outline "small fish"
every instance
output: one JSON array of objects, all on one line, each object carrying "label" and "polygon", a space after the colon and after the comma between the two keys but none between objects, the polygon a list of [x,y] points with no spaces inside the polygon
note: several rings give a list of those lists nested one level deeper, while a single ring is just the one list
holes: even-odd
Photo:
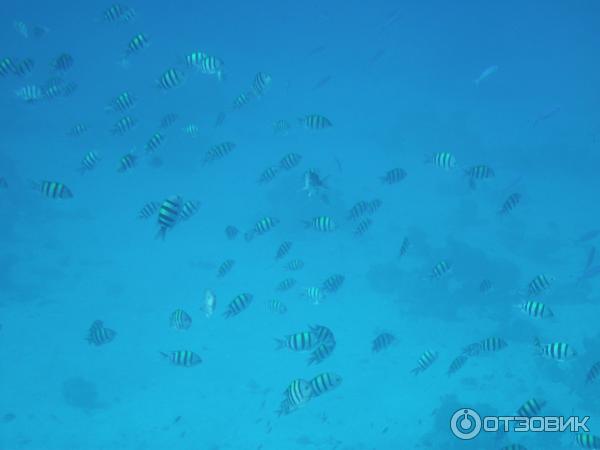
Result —
[{"label": "small fish", "polygon": [[59,55],[52,61],[51,66],[54,70],[61,72],[65,72],[73,66],[74,62],[74,58],[69,53],[63,53]]},{"label": "small fish", "polygon": [[225,228],[225,234],[228,239],[231,240],[235,239],[238,236],[239,232],[238,228],[237,228],[234,226],[230,225]]},{"label": "small fish", "polygon": [[366,214],[370,211],[369,204],[367,201],[361,200],[354,204],[351,208],[347,216],[349,220],[355,220],[362,216]]},{"label": "small fish", "polygon": [[268,183],[274,180],[278,173],[278,167],[276,166],[271,166],[267,168],[266,168],[261,174],[258,180],[259,183],[264,184]]},{"label": "small fish", "polygon": [[9,74],[14,73],[15,69],[15,64],[12,59],[8,57],[3,57],[5,58],[0,59],[0,76],[4,77]]},{"label": "small fish", "polygon": [[277,285],[276,290],[281,291],[281,292],[289,290],[296,284],[296,280],[292,278],[286,278]]},{"label": "small fish", "polygon": [[290,170],[294,168],[299,165],[302,159],[302,156],[296,153],[287,153],[280,161],[280,165],[279,163],[280,168],[281,168],[285,170]]},{"label": "small fish", "polygon": [[416,375],[424,371],[430,367],[436,361],[438,357],[438,353],[430,350],[426,350],[421,356],[417,362],[417,366],[410,372]]},{"label": "small fish", "polygon": [[203,160],[203,164],[210,163],[220,159],[229,154],[236,148],[236,144],[232,142],[224,142],[219,144],[212,146],[206,153]]},{"label": "small fish", "polygon": [[503,215],[505,215],[514,210],[516,206],[520,203],[522,197],[521,194],[517,193],[512,193],[507,197],[498,213],[498,214]]},{"label": "small fish", "polygon": [[250,101],[254,98],[252,92],[245,92],[240,94],[234,99],[233,104],[233,109],[240,109],[246,105],[250,103]]},{"label": "small fish", "polygon": [[218,114],[216,119],[215,122],[215,128],[219,127],[220,126],[223,124],[226,118],[226,113],[222,111]]},{"label": "small fish", "polygon": [[484,294],[488,293],[492,290],[493,286],[491,281],[487,279],[485,279],[480,283],[479,290],[482,294]]},{"label": "small fish", "polygon": [[284,392],[284,399],[281,404],[278,414],[280,416],[289,414],[306,404],[312,397],[313,391],[310,382],[301,379],[297,379],[292,381],[288,387]]},{"label": "small fish", "polygon": [[163,143],[165,141],[165,137],[162,133],[158,132],[157,132],[152,135],[152,136],[147,142],[145,147],[145,151],[148,153],[152,153],[156,152]]},{"label": "small fish", "polygon": [[327,216],[318,216],[308,221],[304,221],[305,228],[311,228],[318,231],[325,232],[331,232],[336,230],[337,226],[335,222],[331,217]]},{"label": "small fish", "polygon": [[465,365],[468,360],[468,356],[464,354],[461,354],[452,361],[448,369],[447,374],[449,376],[453,375],[455,373],[459,370]]},{"label": "small fish", "polygon": [[541,319],[555,317],[552,311],[546,304],[536,301],[530,300],[520,306],[521,310],[529,315],[530,317],[539,318]]},{"label": "small fish", "polygon": [[273,123],[273,129],[275,134],[284,135],[284,136],[288,134],[291,127],[290,123],[287,121],[282,119]]},{"label": "small fish", "polygon": [[188,54],[184,57],[185,64],[189,67],[199,69],[203,60],[208,57],[208,54],[202,51],[197,50],[192,52]]},{"label": "small fish", "polygon": [[62,199],[69,199],[73,197],[73,195],[70,189],[62,183],[53,181],[44,180],[40,182],[33,182],[32,185],[33,189],[41,192],[44,197],[55,199],[59,198]]},{"label": "small fish", "polygon": [[68,136],[75,137],[81,136],[83,134],[88,131],[88,127],[84,124],[80,123],[77,123],[67,134]]},{"label": "small fish", "polygon": [[313,350],[308,359],[307,363],[309,365],[322,363],[323,361],[331,356],[333,352],[336,347],[336,340],[332,337],[331,338],[321,343]]},{"label": "small fish", "polygon": [[522,406],[517,409],[517,415],[520,417],[528,417],[539,416],[542,409],[547,402],[533,398],[526,401]]},{"label": "small fish", "polygon": [[117,170],[118,172],[123,173],[135,167],[137,162],[137,156],[132,153],[129,153],[124,155],[124,156],[120,158],[119,163]]},{"label": "small fish", "polygon": [[119,119],[113,126],[111,130],[113,134],[118,135],[123,135],[132,129],[136,125],[137,121],[132,117],[127,115]]},{"label": "small fish", "polygon": [[338,291],[344,283],[345,279],[344,275],[338,274],[333,274],[324,280],[321,287],[325,292],[330,293],[334,293]]},{"label": "small fish", "polygon": [[120,4],[114,4],[109,7],[102,13],[102,17],[105,22],[116,22],[125,21],[131,14],[131,8],[125,6]]},{"label": "small fish", "polygon": [[217,271],[217,276],[221,278],[228,274],[231,270],[235,264],[235,260],[231,259],[227,259],[220,265]]},{"label": "small fish", "polygon": [[595,382],[600,376],[600,361],[592,365],[592,366],[589,370],[586,376],[586,383],[589,384]]},{"label": "small fish", "polygon": [[230,302],[224,315],[227,318],[233,317],[239,314],[247,308],[251,303],[253,299],[253,295],[248,293],[243,293],[238,295]]},{"label": "small fish", "polygon": [[599,235],[600,235],[600,229],[593,229],[581,235],[576,241],[576,243],[584,243],[590,241],[594,239]]},{"label": "small fish", "polygon": [[300,270],[304,267],[304,263],[302,260],[298,259],[294,259],[290,261],[283,267],[286,269],[292,271],[296,271]]},{"label": "small fish", "polygon": [[288,311],[286,305],[277,299],[272,299],[267,302],[267,311],[278,314],[284,314]]},{"label": "small fish", "polygon": [[179,117],[177,114],[173,113],[168,113],[161,118],[160,125],[161,128],[168,128],[174,124],[178,119],[179,121]]},{"label": "small fish", "polygon": [[383,183],[390,184],[396,184],[402,181],[406,178],[407,174],[405,170],[401,168],[395,168],[388,171],[385,175],[380,178]]},{"label": "small fish", "polygon": [[126,56],[130,56],[139,52],[149,46],[149,40],[146,35],[142,33],[139,33],[132,37],[128,44],[125,52]]},{"label": "small fish", "polygon": [[104,327],[103,322],[99,320],[94,321],[89,330],[88,335],[86,339],[88,342],[90,344],[98,346],[103,345],[109,343],[114,339],[116,335],[115,331]]},{"label": "small fish", "polygon": [[450,170],[454,168],[457,164],[456,157],[452,153],[446,152],[438,152],[426,158],[426,162],[434,165],[445,170]]},{"label": "small fish", "polygon": [[448,261],[446,260],[442,260],[434,266],[431,270],[429,278],[432,280],[441,278],[443,276],[448,273],[449,273],[452,268],[452,264]]},{"label": "small fish", "polygon": [[325,129],[333,126],[332,122],[326,117],[321,115],[314,114],[310,114],[305,116],[298,119],[299,123],[306,128],[315,130],[320,129]]},{"label": "small fish", "polygon": [[545,274],[541,274],[534,277],[529,283],[527,287],[527,296],[532,297],[538,296],[540,295],[550,288],[554,280],[554,277]]},{"label": "small fish", "polygon": [[216,75],[218,80],[222,82],[225,78],[224,67],[224,62],[216,56],[207,55],[202,59],[200,60],[198,68],[201,73],[209,75]]},{"label": "small fish", "polygon": [[199,133],[200,129],[199,128],[196,124],[188,124],[182,128],[182,131],[189,136],[193,138],[197,137]]},{"label": "small fish", "polygon": [[140,211],[139,210],[138,215],[137,217],[141,219],[147,219],[153,216],[157,213],[160,206],[159,203],[153,201],[144,205]]},{"label": "small fish", "polygon": [[311,380],[310,385],[312,389],[312,393],[314,397],[317,397],[336,388],[340,386],[342,382],[342,377],[334,373],[328,372],[317,375]]},{"label": "small fish", "polygon": [[372,220],[369,218],[365,218],[358,223],[354,231],[354,235],[359,237],[364,235],[370,228],[372,224]]},{"label": "small fish", "polygon": [[499,68],[497,65],[493,65],[483,70],[477,79],[474,80],[474,84],[479,87],[479,84],[490,76],[497,72]]},{"label": "small fish", "polygon": [[408,251],[410,247],[410,242],[408,238],[406,237],[405,237],[402,242],[400,246],[400,249],[398,254],[399,258],[401,258],[405,256]]},{"label": "small fish", "polygon": [[465,170],[465,176],[469,178],[469,185],[471,189],[476,189],[476,181],[484,180],[495,177],[495,173],[492,168],[486,165],[481,164],[473,166]]},{"label": "small fish", "polygon": [[279,246],[275,256],[275,259],[279,260],[286,256],[291,249],[292,245],[293,245],[292,242],[288,241],[284,241]]},{"label": "small fish", "polygon": [[16,76],[23,77],[29,75],[34,70],[35,63],[32,58],[27,58],[18,62],[14,67],[13,71]]},{"label": "small fish", "polygon": [[183,82],[185,78],[184,74],[181,70],[174,68],[170,68],[161,74],[157,81],[158,87],[163,90],[169,90],[180,86]]},{"label": "small fish", "polygon": [[192,351],[186,350],[177,350],[179,351],[161,352],[160,353],[163,357],[171,362],[171,364],[178,366],[187,367],[192,367],[202,363],[201,357]]},{"label": "small fish", "polygon": [[316,347],[319,343],[317,338],[312,332],[308,331],[303,331],[288,335],[281,339],[276,339],[276,348],[277,350],[285,348],[293,351],[300,352],[305,352],[310,351]]},{"label": "small fish", "polygon": [[93,151],[89,151],[84,157],[81,162],[81,166],[79,170],[82,174],[88,171],[93,170],[101,159],[97,153]]},{"label": "small fish", "polygon": [[207,289],[204,294],[204,299],[202,309],[206,317],[209,318],[213,315],[216,308],[217,301],[214,292],[209,289]]},{"label": "small fish", "polygon": [[258,235],[262,235],[271,230],[279,223],[279,219],[273,217],[265,216],[255,223],[254,227],[250,231],[246,232],[244,237],[246,241],[251,241],[254,237]]},{"label": "small fish", "polygon": [[537,116],[533,123],[532,127],[535,127],[541,123],[549,119],[554,116],[560,111],[561,107],[559,106],[555,106]]},{"label": "small fish", "polygon": [[561,362],[569,360],[577,356],[577,351],[568,344],[563,342],[556,342],[545,344],[541,344],[539,339],[535,338],[534,344],[538,351],[540,355],[553,360]]},{"label": "small fish", "polygon": [[182,200],[180,196],[175,195],[164,200],[161,205],[158,212],[158,220],[159,230],[156,237],[164,240],[167,231],[171,230],[179,221],[182,204]]},{"label": "small fish", "polygon": [[20,88],[15,91],[15,95],[20,99],[25,102],[31,104],[38,102],[44,98],[44,91],[39,86],[35,85],[27,85]]},{"label": "small fish", "polygon": [[192,323],[192,319],[188,313],[181,309],[176,309],[171,315],[169,321],[170,326],[175,329],[180,330],[187,330],[191,327]]},{"label": "small fish", "polygon": [[380,334],[373,340],[372,345],[372,352],[378,353],[392,345],[396,340],[395,336],[389,333],[385,332]]},{"label": "small fish", "polygon": [[313,286],[315,287],[309,287],[305,289],[304,290],[302,295],[307,298],[311,301],[313,305],[319,305],[325,298],[325,294],[321,288],[319,287]]},{"label": "small fish", "polygon": [[252,87],[254,95],[261,97],[266,91],[272,83],[272,77],[270,74],[262,72],[258,72],[255,77]]},{"label": "small fish", "polygon": [[190,200],[183,203],[181,210],[180,217],[181,220],[186,221],[190,219],[198,212],[201,205],[200,201]]},{"label": "small fish", "polygon": [[476,356],[482,353],[486,353],[495,352],[499,351],[503,349],[508,345],[504,339],[497,337],[490,337],[478,342],[469,345],[463,349],[463,354],[470,356]]},{"label": "small fish", "polygon": [[109,110],[116,112],[124,112],[134,107],[136,102],[136,100],[132,93],[128,91],[124,91],[112,100],[107,108]]}]

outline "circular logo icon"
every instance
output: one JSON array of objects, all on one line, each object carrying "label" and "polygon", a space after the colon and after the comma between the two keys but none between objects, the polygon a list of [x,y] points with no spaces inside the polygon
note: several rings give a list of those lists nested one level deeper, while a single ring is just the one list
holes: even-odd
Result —
[{"label": "circular logo icon", "polygon": [[462,440],[470,440],[475,438],[480,433],[482,425],[481,418],[477,412],[472,409],[466,408],[456,410],[451,419],[451,429],[453,434],[458,438]]}]

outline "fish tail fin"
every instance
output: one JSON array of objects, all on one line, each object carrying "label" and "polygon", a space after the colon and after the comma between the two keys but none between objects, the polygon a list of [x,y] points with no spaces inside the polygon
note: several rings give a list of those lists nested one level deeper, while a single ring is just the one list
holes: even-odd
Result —
[{"label": "fish tail fin", "polygon": [[277,339],[279,338],[275,339],[276,346],[276,350],[279,350],[287,347],[285,339]]},{"label": "fish tail fin", "polygon": [[155,237],[155,239],[159,239],[163,241],[165,240],[166,230],[166,228],[162,227],[161,227],[157,233]]}]

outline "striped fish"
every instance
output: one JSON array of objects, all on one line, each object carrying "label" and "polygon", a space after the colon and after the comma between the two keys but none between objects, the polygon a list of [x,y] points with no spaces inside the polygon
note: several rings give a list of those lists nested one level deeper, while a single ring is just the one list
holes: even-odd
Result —
[{"label": "striped fish", "polygon": [[335,231],[337,227],[335,221],[331,217],[327,216],[318,216],[308,221],[304,221],[305,228],[311,228],[314,230],[325,232],[330,232]]},{"label": "striped fish", "polygon": [[245,234],[245,240],[248,241],[252,240],[256,235],[262,235],[271,230],[279,223],[279,219],[272,217],[266,216],[257,221],[252,229]]},{"label": "striped fish", "polygon": [[310,382],[310,385],[312,389],[312,393],[315,398],[338,387],[342,382],[342,377],[334,373],[326,372],[327,373],[322,373],[313,378]]},{"label": "striped fish", "polygon": [[551,309],[543,303],[535,301],[530,300],[521,305],[520,306],[521,310],[526,313],[531,317],[543,319],[544,318],[550,318],[554,316],[554,315]]},{"label": "striped fish", "polygon": [[292,278],[286,278],[277,285],[276,290],[281,291],[281,292],[289,290],[296,284],[296,280]]},{"label": "striped fish", "polygon": [[311,287],[305,288],[302,295],[310,300],[311,300],[313,305],[318,305],[322,302],[321,301],[325,299],[325,294],[320,287],[312,286],[314,287]]},{"label": "striped fish", "polygon": [[289,414],[307,403],[311,399],[313,394],[311,384],[307,381],[301,379],[297,379],[292,381],[284,393],[284,399],[278,412],[278,416]]},{"label": "striped fish", "polygon": [[179,351],[160,352],[163,357],[168,360],[174,365],[184,367],[192,367],[202,363],[201,357],[192,351],[186,350],[177,350]]},{"label": "striped fish", "polygon": [[292,242],[288,241],[283,241],[280,245],[277,250],[275,257],[277,260],[281,259],[287,255],[291,249],[292,245],[293,245]]},{"label": "striped fish", "polygon": [[113,126],[111,130],[113,134],[118,135],[122,135],[126,133],[132,129],[136,125],[137,121],[130,116],[124,116],[117,121]]},{"label": "striped fish", "polygon": [[157,81],[158,88],[165,90],[169,90],[177,87],[181,85],[184,81],[185,77],[184,73],[180,70],[175,68],[170,68],[163,72]]},{"label": "striped fish", "polygon": [[0,60],[0,76],[4,77],[9,74],[14,73],[15,69],[15,65],[11,58],[6,57],[1,59]]},{"label": "striped fish", "polygon": [[180,215],[180,219],[186,221],[193,217],[199,210],[201,204],[199,201],[189,200],[184,202],[182,206]]},{"label": "striped fish", "polygon": [[222,60],[214,56],[208,55],[201,59],[198,68],[201,73],[209,75],[216,75],[218,80],[220,81],[224,80],[225,76],[224,71],[224,64]]},{"label": "striped fish", "polygon": [[304,263],[302,260],[298,259],[294,259],[290,261],[283,267],[286,269],[291,271],[295,271],[300,270],[304,267]]},{"label": "striped fish", "polygon": [[430,273],[430,274],[429,278],[432,280],[440,278],[446,274],[451,270],[452,266],[450,262],[446,260],[442,260],[433,267]]},{"label": "striped fish", "polygon": [[448,152],[437,152],[427,158],[426,162],[430,163],[445,170],[449,170],[453,169],[456,165],[456,159],[454,155]]},{"label": "striped fish", "polygon": [[328,128],[333,126],[332,122],[326,117],[321,115],[314,114],[310,114],[305,116],[298,119],[299,123],[306,128],[315,130]]},{"label": "striped fish", "polygon": [[286,135],[288,134],[290,129],[291,129],[291,126],[289,122],[283,119],[282,119],[273,123],[273,129],[275,134]]},{"label": "striped fish", "polygon": [[533,398],[526,401],[517,411],[517,415],[520,417],[528,417],[539,416],[542,409],[545,406],[546,402],[542,400],[538,400]]},{"label": "striped fish", "polygon": [[384,176],[380,177],[381,181],[386,184],[396,184],[402,181],[406,178],[407,174],[405,170],[401,168],[395,168],[388,171]]},{"label": "striped fish", "polygon": [[104,22],[117,22],[122,21],[126,17],[127,13],[130,8],[127,7],[121,4],[113,4],[104,11],[102,15]]},{"label": "striped fish", "polygon": [[288,311],[286,305],[277,299],[272,299],[267,302],[267,311],[278,314],[284,314]]},{"label": "striped fish", "polygon": [[174,124],[178,119],[179,121],[179,117],[177,114],[173,113],[168,113],[161,118],[160,125],[161,128],[168,128]]},{"label": "striped fish", "polygon": [[261,174],[258,180],[259,183],[264,184],[268,183],[275,179],[275,178],[278,173],[279,168],[276,166],[271,166],[267,168],[261,173]]},{"label": "striped fish", "polygon": [[235,260],[231,259],[227,259],[220,265],[217,271],[217,276],[221,278],[228,274],[232,269],[235,264]]},{"label": "striped fish", "polygon": [[69,53],[63,53],[59,55],[52,61],[51,66],[54,70],[64,72],[68,70],[72,67],[74,62],[74,58]]},{"label": "striped fish", "polygon": [[210,163],[222,158],[232,152],[236,148],[236,144],[232,142],[225,142],[215,145],[208,150],[205,155],[203,160],[203,164]]},{"label": "striped fish", "polygon": [[372,345],[372,352],[377,353],[385,349],[395,342],[396,340],[395,336],[389,333],[385,332],[380,334],[373,340]]},{"label": "striped fish", "polygon": [[495,173],[493,169],[486,165],[480,165],[473,166],[465,170],[465,176],[469,178],[469,185],[471,189],[475,189],[476,185],[476,181],[484,180],[495,177]]},{"label": "striped fish", "polygon": [[100,159],[99,155],[93,151],[89,151],[84,157],[81,162],[81,166],[79,170],[82,174],[95,168]]},{"label": "striped fish", "polygon": [[448,377],[454,374],[464,366],[468,360],[468,356],[464,354],[461,354],[452,361],[448,369],[447,373]]},{"label": "striped fish", "polygon": [[338,274],[333,274],[324,280],[321,287],[325,292],[329,293],[333,293],[338,291],[344,283],[345,279],[344,275]]},{"label": "striped fish", "polygon": [[405,237],[402,242],[400,246],[399,255],[398,253],[399,258],[401,258],[406,255],[406,254],[408,251],[410,246],[410,242],[408,238],[406,237]]},{"label": "striped fish", "polygon": [[13,73],[19,77],[23,77],[29,75],[34,70],[35,63],[32,58],[27,58],[18,62],[14,67]]},{"label": "striped fish", "polygon": [[158,212],[158,220],[159,230],[156,237],[164,240],[167,231],[171,230],[179,221],[182,204],[182,200],[180,196],[171,196],[163,201]]},{"label": "striped fish", "polygon": [[302,159],[302,156],[296,153],[288,153],[281,159],[279,164],[280,168],[284,169],[285,170],[290,170],[294,168],[299,165]]},{"label": "striped fish", "polygon": [[88,127],[85,124],[79,123],[74,126],[71,129],[67,134],[68,136],[75,137],[80,136],[86,132],[88,131]]},{"label": "striped fish", "polygon": [[326,359],[330,357],[334,350],[336,346],[336,342],[333,337],[324,341],[320,344],[312,351],[308,360],[308,365],[316,364],[320,364]]},{"label": "striped fish", "polygon": [[201,65],[202,60],[204,60],[207,56],[208,58],[208,54],[202,51],[195,51],[186,55],[184,58],[185,63],[188,67],[193,68],[199,69]]},{"label": "striped fish", "polygon": [[240,109],[246,105],[252,100],[253,96],[252,92],[246,92],[239,94],[234,100],[232,105],[233,109]]},{"label": "striped fish", "polygon": [[438,357],[438,353],[430,350],[426,350],[417,361],[417,367],[411,370],[411,374],[412,373],[416,375],[426,370],[436,361]]},{"label": "striped fish", "polygon": [[350,210],[347,216],[349,220],[355,220],[364,215],[369,211],[369,205],[367,201],[359,201],[353,205]]},{"label": "striped fish", "polygon": [[109,343],[114,339],[116,335],[115,331],[111,329],[105,328],[101,320],[94,321],[89,330],[88,335],[86,339],[89,344],[98,346],[103,345]]},{"label": "striped fish", "polygon": [[541,274],[536,276],[532,279],[528,285],[527,290],[527,296],[532,297],[538,296],[540,295],[550,288],[554,280],[554,277],[545,274]]},{"label": "striped fish", "polygon": [[225,234],[228,239],[231,240],[235,239],[239,233],[239,229],[234,226],[230,225],[225,228]]},{"label": "striped fish", "polygon": [[594,364],[589,370],[586,376],[586,383],[590,384],[594,382],[599,378],[600,374],[600,361]]},{"label": "striped fish", "polygon": [[284,348],[297,352],[305,352],[310,351],[316,347],[319,343],[317,338],[312,332],[308,331],[304,331],[285,336],[283,339],[276,339],[276,349],[278,350]]},{"label": "striped fish", "polygon": [[512,193],[507,197],[498,213],[498,214],[503,215],[505,215],[514,210],[516,206],[520,203],[522,197],[521,194],[517,193]]},{"label": "striped fish", "polygon": [[107,109],[111,110],[115,112],[124,112],[134,107],[136,102],[136,100],[132,93],[128,91],[125,91],[120,94],[111,101]]},{"label": "striped fish", "polygon": [[15,90],[15,95],[21,100],[27,103],[32,104],[43,99],[44,97],[44,91],[39,86],[35,85],[27,85]]},{"label": "striped fish", "polygon": [[585,433],[580,433],[576,435],[575,440],[579,447],[589,449],[593,449],[595,450],[600,449],[600,437],[593,435]]},{"label": "striped fish", "polygon": [[40,182],[33,182],[32,185],[33,189],[41,192],[44,197],[55,199],[59,198],[62,199],[69,199],[73,197],[73,195],[70,189],[62,183],[53,181],[44,180]]},{"label": "striped fish", "polygon": [[138,213],[138,218],[143,219],[147,219],[153,216],[157,213],[160,206],[157,202],[152,201],[144,205]]},{"label": "striped fish", "polygon": [[478,342],[471,344],[463,349],[463,353],[469,356],[476,356],[482,353],[486,353],[495,352],[499,351],[505,348],[508,344],[504,339],[496,337],[490,337]]},{"label": "striped fish", "polygon": [[243,293],[236,296],[228,305],[227,310],[224,314],[225,317],[228,318],[235,316],[239,314],[247,308],[251,303],[253,299],[253,295],[248,293]]},{"label": "striped fish", "polygon": [[493,286],[490,280],[485,279],[480,283],[479,290],[482,294],[485,294],[491,291],[493,287]]},{"label": "striped fish", "polygon": [[134,36],[129,42],[127,46],[126,53],[127,56],[130,56],[136,53],[149,46],[149,41],[146,35],[142,33],[139,33]]},{"label": "striped fish", "polygon": [[159,132],[155,132],[146,144],[145,149],[146,153],[153,153],[157,151],[160,146],[161,146],[165,139],[164,135]]},{"label": "striped fish", "polygon": [[545,344],[541,344],[537,338],[534,343],[540,354],[545,357],[553,360],[561,362],[566,361],[572,359],[577,356],[576,350],[572,348],[569,344],[562,342],[557,342]]},{"label": "striped fish", "polygon": [[191,327],[192,323],[192,318],[188,313],[181,309],[176,309],[171,315],[169,321],[170,326],[175,329],[180,330],[187,330]]},{"label": "striped fish", "polygon": [[131,153],[127,153],[129,154],[125,154],[119,161],[119,164],[117,168],[117,171],[121,173],[125,172],[135,167],[137,162],[137,156]]},{"label": "striped fish", "polygon": [[309,327],[310,332],[313,333],[319,343],[328,342],[335,339],[332,331],[328,327],[321,325],[314,325]]},{"label": "striped fish", "polygon": [[358,223],[354,231],[354,235],[359,237],[364,235],[370,228],[372,224],[372,220],[369,218],[365,218]]},{"label": "striped fish", "polygon": [[272,75],[262,72],[258,72],[256,75],[252,86],[253,92],[258,98],[263,95],[271,84],[272,82]]},{"label": "striped fish", "polygon": [[182,131],[189,136],[193,138],[197,137],[199,133],[200,129],[199,128],[196,124],[188,124],[182,128]]}]

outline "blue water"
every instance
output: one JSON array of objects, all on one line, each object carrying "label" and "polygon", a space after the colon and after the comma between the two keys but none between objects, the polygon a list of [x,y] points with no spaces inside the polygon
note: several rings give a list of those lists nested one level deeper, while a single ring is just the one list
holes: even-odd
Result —
[{"label": "blue water", "polygon": [[[0,57],[13,61],[0,77],[0,450],[91,449],[468,449],[488,448],[567,449],[578,447],[575,433],[483,433],[470,442],[457,439],[450,431],[450,418],[457,409],[470,406],[482,415],[513,415],[531,397],[545,402],[540,414],[590,416],[590,433],[600,437],[597,375],[587,384],[588,373],[600,357],[598,261],[589,257],[599,239],[600,87],[600,4],[593,1],[416,2],[350,1],[183,2],[177,1],[123,3],[122,15],[113,21],[102,18],[110,2],[23,1],[4,4],[0,26]],[[276,350],[276,340],[320,324],[335,335],[335,350],[319,364],[306,364],[311,351]],[[147,202],[163,203],[174,196],[201,203],[197,213],[185,221],[180,210],[161,241],[158,210],[148,220],[136,217]],[[450,376],[447,370],[466,345],[497,336],[507,345],[467,357],[466,364]],[[185,65],[185,56],[199,50],[223,61],[222,77]],[[277,413],[293,379],[308,387],[300,403],[280,417]],[[203,360],[193,367],[179,367],[160,353],[191,350]],[[98,319],[117,336],[96,346],[85,339]],[[543,354],[543,345],[562,342],[577,353],[564,362]],[[106,110],[112,100],[126,90],[135,96],[135,105],[124,113]],[[51,198],[40,189],[43,181],[63,183],[74,197]],[[171,89],[159,88],[159,76],[172,67],[181,72],[182,84]],[[229,303],[241,292],[253,295],[249,307],[226,319]],[[325,373],[342,381],[320,396],[310,382]],[[277,225],[247,241],[244,237],[264,216],[276,219]],[[518,306],[530,302],[542,302],[554,317],[533,317]],[[477,164],[491,168],[495,176],[470,183],[466,171]],[[203,165],[210,148],[224,142],[236,143],[231,152]],[[171,327],[171,314],[180,308],[193,319],[188,330]],[[382,203],[353,221],[347,214],[358,201]],[[326,185],[309,196],[303,186],[311,168]],[[336,224],[334,231],[317,231],[304,223],[320,215]],[[329,119],[332,126],[312,130],[297,119],[311,115]],[[383,332],[393,334],[395,342],[379,352],[371,351],[374,340]],[[147,37],[148,45],[126,56],[127,43],[139,32]],[[438,357],[416,376],[411,371],[427,349]],[[128,114],[136,125],[121,135],[110,132],[116,122]],[[380,179],[393,168],[403,168],[407,177],[391,185]],[[337,273],[345,280],[336,292],[325,292],[323,281]],[[134,168],[119,173],[119,159],[130,151],[138,158]],[[81,162],[90,150],[99,156],[96,166],[80,175]],[[457,162],[449,169],[431,161],[437,152],[450,154]],[[286,170],[279,162],[290,152],[302,156],[298,166]],[[540,292],[530,292],[529,283],[541,275],[552,281]],[[58,71],[52,64],[61,53],[72,56],[72,66]],[[145,147],[156,131],[166,138],[153,153]],[[34,63],[31,73],[19,75],[14,67],[29,57]],[[271,83],[257,91],[253,84],[258,72],[270,75]],[[207,289],[218,299],[213,315],[204,310]],[[271,165],[277,169],[273,181],[259,184],[260,174]],[[293,242],[289,254],[278,260],[274,256],[283,241]],[[514,192],[521,200],[503,215],[498,212]],[[218,277],[218,268],[227,258],[236,261],[228,274]],[[237,95],[254,91],[246,105],[233,108]],[[291,290],[279,291],[277,285],[288,277],[297,280]],[[283,315],[268,308],[274,298],[287,307]],[[291,126],[287,132],[275,132],[273,124],[283,119]],[[451,266],[438,277],[431,274],[442,260]],[[171,112],[179,119],[162,129],[161,119]],[[317,302],[306,294],[316,286],[324,296]],[[305,266],[293,272],[285,266],[297,258]],[[240,230],[233,240],[224,233],[229,224]],[[355,230],[367,217],[370,225],[362,235]],[[79,123],[87,129],[75,137],[69,132]],[[195,136],[183,130],[189,124],[198,126]],[[398,254],[405,238],[410,244],[404,255]],[[490,280],[490,291],[479,289],[483,280]]]}]

